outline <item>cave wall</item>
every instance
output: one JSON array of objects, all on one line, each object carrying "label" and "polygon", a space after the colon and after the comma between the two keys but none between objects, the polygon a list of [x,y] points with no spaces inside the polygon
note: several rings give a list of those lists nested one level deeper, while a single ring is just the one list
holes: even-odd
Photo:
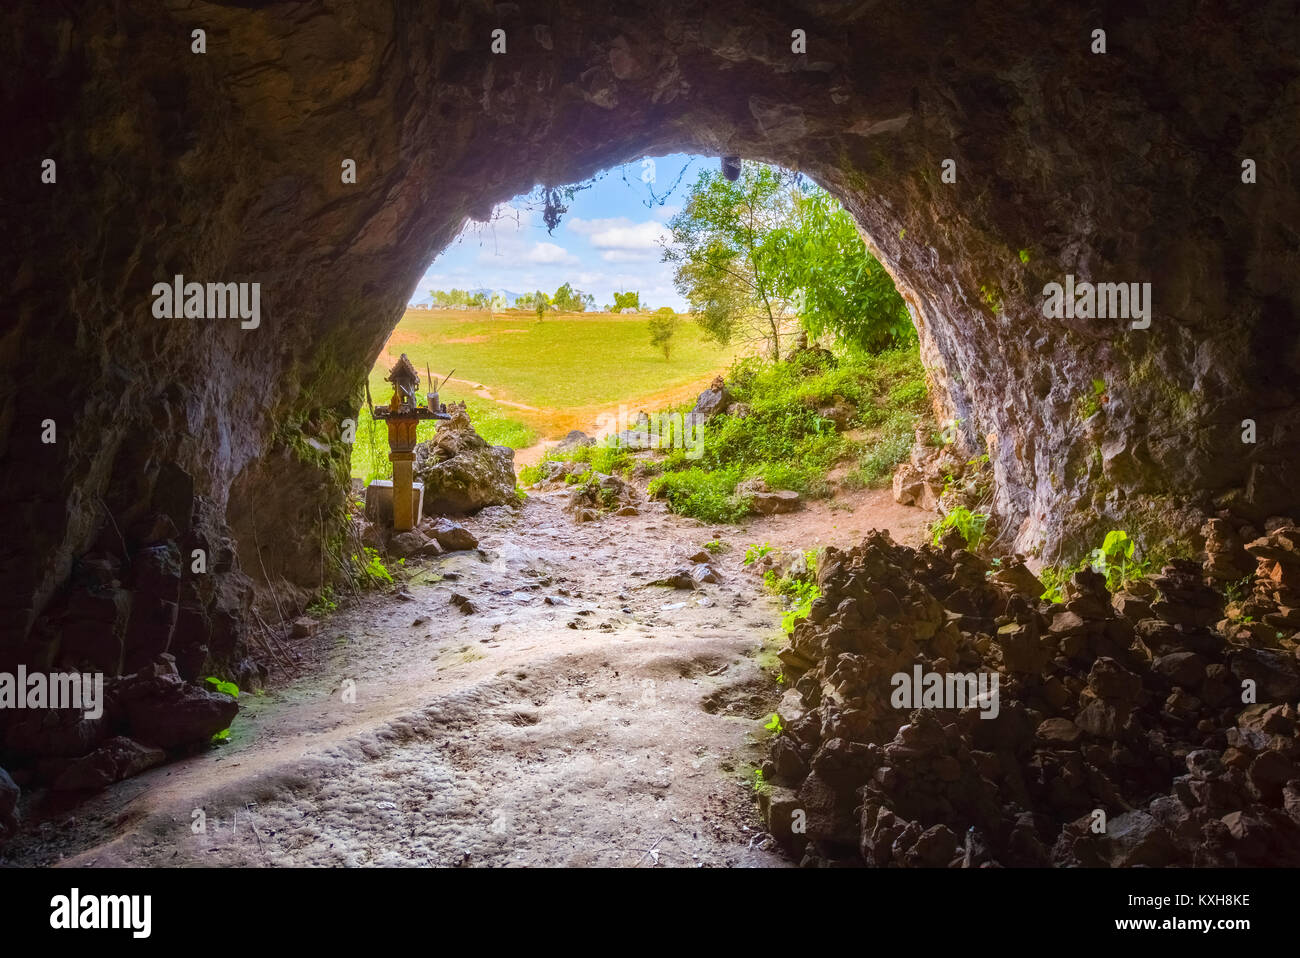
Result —
[{"label": "cave wall", "polygon": [[[853,214],[913,308],[941,419],[959,418],[963,447],[991,455],[1007,545],[1050,558],[1120,524],[1153,545],[1193,533],[1203,512],[1223,508],[1252,521],[1296,505],[1300,285],[1295,118],[1300,112],[1294,4],[1090,3],[1088,12],[1031,3],[628,2],[624,3],[300,3],[269,6],[145,1],[129,4],[8,5],[0,14],[7,127],[3,326],[0,330],[0,499],[4,507],[0,651],[30,660],[69,659],[66,634],[108,629],[123,651],[175,642],[226,648],[253,599],[263,612],[299,602],[321,581],[321,543],[336,533],[347,472],[340,423],[356,413],[361,383],[426,265],[466,222],[536,183],[570,183],[618,162],[673,150],[737,154],[802,170],[835,192]],[[1093,280],[1153,283],[1151,328],[1131,331],[1126,320],[1046,320],[1041,287],[1070,273]],[[261,282],[261,323],[250,331],[234,320],[154,319],[151,286],[178,274],[203,282]],[[1084,420],[1076,400],[1104,380],[1102,411]],[[208,573],[189,571],[191,549],[209,550]],[[1107,30],[1107,54],[1089,52],[1093,28]],[[1241,443],[1241,419],[1257,420],[1258,443]],[[57,183],[41,184],[41,160],[57,161]],[[356,160],[357,184],[340,182],[343,159]],[[1240,182],[1245,157],[1257,162],[1258,183]],[[807,31],[807,53],[790,52],[794,28]],[[507,53],[489,52],[495,28],[506,30]],[[206,54],[191,52],[193,29],[206,30]],[[41,442],[43,420],[56,421],[57,442]],[[956,160],[956,183],[940,178],[946,158]]]}]

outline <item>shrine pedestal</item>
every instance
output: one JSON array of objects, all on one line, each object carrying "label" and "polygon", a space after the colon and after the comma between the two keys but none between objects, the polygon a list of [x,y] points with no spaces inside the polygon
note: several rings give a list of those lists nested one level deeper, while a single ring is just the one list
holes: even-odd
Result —
[{"label": "shrine pedestal", "polygon": [[[394,520],[393,497],[393,482],[389,480],[374,480],[365,488],[365,516],[371,522],[391,529]],[[422,512],[424,493],[424,483],[417,481],[412,481],[411,508],[415,523],[418,525]]]}]

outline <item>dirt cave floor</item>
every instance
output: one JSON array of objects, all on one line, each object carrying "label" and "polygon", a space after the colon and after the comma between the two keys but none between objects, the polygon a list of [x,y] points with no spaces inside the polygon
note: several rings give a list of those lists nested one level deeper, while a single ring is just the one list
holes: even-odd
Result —
[{"label": "dirt cave floor", "polygon": [[[325,619],[315,637],[293,640],[302,663],[297,675],[262,694],[244,693],[228,744],[127,780],[73,808],[50,811],[8,849],[7,864],[100,866],[353,865],[697,867],[790,865],[764,833],[752,787],[753,769],[763,758],[764,725],[783,689],[757,664],[760,650],[777,648],[782,608],[741,561],[750,542],[795,548],[852,544],[871,528],[889,528],[897,541],[916,543],[928,514],[895,504],[887,491],[852,492],[789,515],[755,519],[743,527],[715,527],[669,514],[658,503],[646,503],[641,514],[577,525],[562,508],[566,492],[534,493],[517,511],[498,506],[464,522],[479,539],[479,549],[422,561],[399,594],[374,595]],[[714,563],[723,580],[692,592],[647,585],[714,538],[726,544]],[[474,610],[463,612],[452,594],[468,598]]]}]

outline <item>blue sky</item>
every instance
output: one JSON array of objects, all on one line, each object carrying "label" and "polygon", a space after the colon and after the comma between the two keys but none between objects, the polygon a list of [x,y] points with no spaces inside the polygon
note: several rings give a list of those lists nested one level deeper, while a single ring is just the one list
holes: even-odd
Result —
[{"label": "blue sky", "polygon": [[642,303],[653,308],[666,305],[685,311],[687,305],[673,287],[671,266],[661,262],[661,242],[669,234],[664,224],[677,212],[701,171],[718,168],[718,158],[677,154],[633,161],[600,174],[593,186],[576,193],[553,236],[547,234],[540,205],[530,210],[524,196],[498,206],[491,223],[470,223],[427,269],[410,301],[427,301],[430,289],[473,288],[505,289],[519,294],[541,289],[551,294],[566,281],[595,296],[598,307],[611,302],[613,291],[640,290]]}]

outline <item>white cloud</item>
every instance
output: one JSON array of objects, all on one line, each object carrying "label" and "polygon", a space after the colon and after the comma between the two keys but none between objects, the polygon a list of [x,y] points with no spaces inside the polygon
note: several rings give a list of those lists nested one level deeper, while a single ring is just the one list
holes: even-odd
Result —
[{"label": "white cloud", "polygon": [[602,252],[602,258],[609,262],[641,261],[658,257],[662,244],[671,236],[663,224],[650,220],[636,223],[626,217],[587,220],[575,218],[568,223],[570,229],[587,237],[591,245]]},{"label": "white cloud", "polygon": [[579,262],[578,258],[560,246],[549,242],[539,242],[534,244],[524,258],[529,262],[539,264],[549,265],[560,264],[574,264]]}]

